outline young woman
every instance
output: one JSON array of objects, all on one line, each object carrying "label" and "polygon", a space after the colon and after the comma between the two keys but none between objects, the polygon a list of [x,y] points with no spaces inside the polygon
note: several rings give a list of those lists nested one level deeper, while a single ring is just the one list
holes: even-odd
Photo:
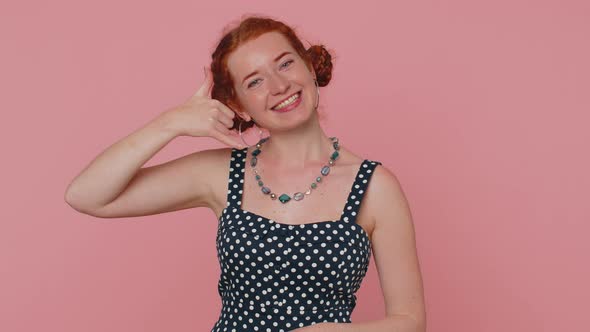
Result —
[{"label": "young woman", "polygon": [[[363,158],[349,150],[336,136],[328,136],[320,126],[318,109],[320,90],[330,82],[332,66],[330,54],[323,46],[314,45],[307,50],[290,27],[273,19],[254,16],[245,19],[222,38],[212,56],[211,73],[205,72],[205,82],[195,94],[183,104],[165,111],[142,128],[109,147],[75,178],[66,191],[66,201],[79,212],[103,218],[141,216],[199,207],[211,208],[218,218],[217,250],[221,271],[218,287],[223,307],[211,331],[425,331],[426,319],[422,281],[416,250],[414,230],[409,207],[399,183],[394,174],[379,162]],[[350,318],[356,303],[356,294],[366,273],[373,252],[385,301],[386,319],[352,324]],[[141,167],[161,148],[177,136],[213,137],[230,147],[199,151],[157,166]],[[258,127],[259,141],[250,147],[242,134],[246,129]],[[362,119],[371,115],[355,110]],[[241,140],[232,135],[237,130]],[[264,138],[262,128],[269,133]]]}]

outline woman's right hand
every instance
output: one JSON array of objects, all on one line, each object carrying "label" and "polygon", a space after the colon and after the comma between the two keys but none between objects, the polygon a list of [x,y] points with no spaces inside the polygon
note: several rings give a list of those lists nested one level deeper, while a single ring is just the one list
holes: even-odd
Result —
[{"label": "woman's right hand", "polygon": [[233,133],[229,128],[233,127],[233,122],[236,115],[231,109],[218,100],[209,97],[210,90],[213,84],[212,76],[207,68],[205,71],[205,81],[195,94],[183,104],[166,111],[169,126],[174,128],[179,136],[205,137],[206,136],[214,138],[227,145],[240,149],[245,147]]}]

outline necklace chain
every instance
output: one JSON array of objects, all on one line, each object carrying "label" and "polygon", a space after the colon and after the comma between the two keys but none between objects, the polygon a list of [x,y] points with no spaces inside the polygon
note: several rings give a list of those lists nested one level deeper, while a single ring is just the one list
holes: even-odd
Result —
[{"label": "necklace chain", "polygon": [[334,165],[336,160],[339,156],[339,141],[337,137],[330,137],[334,150],[329,159],[328,164],[323,166],[320,171],[320,174],[304,193],[302,192],[297,192],[293,194],[293,197],[285,193],[278,196],[267,186],[265,186],[259,173],[256,167],[258,161],[257,156],[262,152],[261,148],[263,143],[267,141],[269,137],[264,137],[256,145],[256,149],[251,152],[252,157],[250,161],[250,165],[255,173],[255,178],[263,194],[268,195],[273,200],[277,199],[284,204],[290,201],[292,197],[296,201],[301,201],[306,195],[310,195],[314,189],[316,189],[318,184],[322,183],[322,178],[328,176],[330,172],[330,167]]}]

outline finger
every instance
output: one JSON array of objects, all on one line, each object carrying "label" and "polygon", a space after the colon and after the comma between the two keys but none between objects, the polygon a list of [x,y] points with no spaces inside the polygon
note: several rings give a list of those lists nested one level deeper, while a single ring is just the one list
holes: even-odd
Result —
[{"label": "finger", "polygon": [[236,113],[230,108],[226,105],[219,101],[215,99],[213,99],[217,108],[221,111],[227,116],[233,119],[235,117]]},{"label": "finger", "polygon": [[225,135],[219,131],[216,130],[215,129],[211,135],[218,140],[228,145],[238,149],[242,149],[246,147],[245,146],[244,144],[238,141],[233,137],[226,135]]},{"label": "finger", "polygon": [[222,124],[226,126],[224,127],[230,128],[234,126],[233,120],[224,113],[223,112],[219,112],[217,118],[217,120]]},{"label": "finger", "polygon": [[223,134],[229,136],[232,134],[232,131],[224,124],[220,122],[217,122],[214,127],[215,127],[215,129],[219,131]]},{"label": "finger", "polygon": [[203,83],[196,93],[195,92],[195,96],[199,96],[204,97],[208,96],[213,84],[213,81],[212,76],[209,70],[210,69],[205,68],[205,78]]}]

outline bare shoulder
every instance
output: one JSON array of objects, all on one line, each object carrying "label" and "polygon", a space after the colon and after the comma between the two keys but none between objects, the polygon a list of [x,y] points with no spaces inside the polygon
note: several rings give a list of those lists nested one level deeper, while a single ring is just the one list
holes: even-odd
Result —
[{"label": "bare shoulder", "polygon": [[230,161],[233,148],[229,147],[222,148],[206,150],[205,154],[207,161],[206,169],[201,170],[205,174],[211,190],[211,194],[209,198],[209,208],[219,217],[226,204]]},{"label": "bare shoulder", "polygon": [[232,148],[226,147],[219,148],[207,149],[194,152],[179,158],[173,162],[174,170],[170,171],[179,174],[189,173],[187,177],[183,176],[182,178],[187,178],[192,179],[191,184],[196,192],[202,192],[194,197],[201,197],[202,204],[192,204],[191,207],[202,206],[208,207],[214,209],[219,203],[218,193],[220,185],[224,182],[229,170],[229,162]]},{"label": "bare shoulder", "polygon": [[225,166],[229,167],[229,161],[231,154],[232,148],[227,147],[217,148],[202,150],[193,154],[198,156],[198,158],[207,161],[204,165],[205,167],[210,168],[209,171],[213,172],[220,166],[224,163],[226,164]]},{"label": "bare shoulder", "polygon": [[216,206],[217,199],[216,195],[217,189],[222,181],[223,174],[228,168],[226,164],[231,153],[229,148],[203,150],[191,153],[164,163],[141,168],[130,181],[125,189],[112,201],[98,208],[86,209],[78,209],[85,213],[99,217],[110,218],[130,217],[151,215],[199,207],[211,207]]},{"label": "bare shoulder", "polygon": [[[410,210],[408,202],[400,181],[394,171],[381,164],[376,166],[371,180],[367,190],[366,197],[368,208],[377,228],[385,223],[402,222],[407,222],[411,223]],[[395,218],[396,216],[402,218]]]},{"label": "bare shoulder", "polygon": [[373,172],[373,176],[366,193],[370,207],[370,214],[374,221],[375,226],[372,236],[373,251],[385,303],[385,310],[387,315],[401,314],[412,317],[415,324],[414,330],[425,331],[426,317],[423,285],[416,245],[416,237],[414,224],[409,205],[399,180],[392,170],[382,165],[378,165]]},{"label": "bare shoulder", "polygon": [[[231,152],[231,148],[215,148],[213,149],[207,149],[198,151],[184,156],[178,159],[184,159],[184,164],[193,169],[193,171],[199,173],[197,178],[208,178],[217,175],[217,173],[221,172],[220,167],[226,166],[227,169]],[[213,182],[207,181],[209,184],[216,185]]]},{"label": "bare shoulder", "polygon": [[341,146],[339,150],[338,165],[351,166],[353,171],[355,167],[359,165],[363,162],[364,158],[358,154],[343,146]]},{"label": "bare shoulder", "polygon": [[[394,171],[382,164],[375,165],[375,167],[364,196],[359,219],[367,218],[367,227],[371,230],[379,225],[376,224],[387,218],[379,217],[378,212],[388,210],[394,207],[406,204],[406,200],[399,180]],[[354,152],[348,149],[341,148],[342,156],[347,160],[349,164],[359,164],[365,160],[376,161],[376,160]]]}]

